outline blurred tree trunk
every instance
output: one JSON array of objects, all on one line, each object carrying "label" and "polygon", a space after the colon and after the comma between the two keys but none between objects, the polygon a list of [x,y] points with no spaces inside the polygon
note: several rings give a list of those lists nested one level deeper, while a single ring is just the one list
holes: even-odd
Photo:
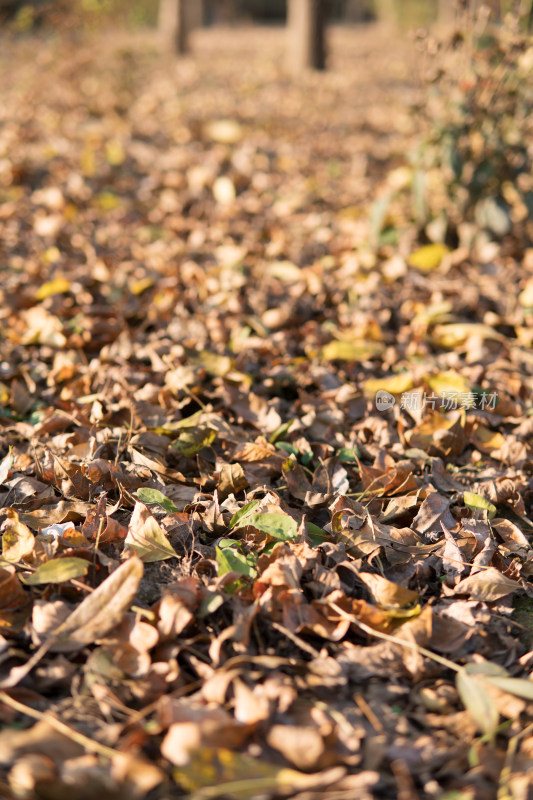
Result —
[{"label": "blurred tree trunk", "polygon": [[363,0],[347,0],[345,7],[345,17],[348,22],[361,22],[365,20],[367,11],[367,3]]},{"label": "blurred tree trunk", "polygon": [[309,68],[320,70],[325,69],[326,53],[325,39],[326,7],[326,0],[288,0],[288,55],[289,65],[292,71],[297,73]]},{"label": "blurred tree trunk", "polygon": [[203,25],[203,0],[160,0],[158,26],[162,41],[166,48],[178,54],[185,54],[189,48],[189,34],[195,28]]}]

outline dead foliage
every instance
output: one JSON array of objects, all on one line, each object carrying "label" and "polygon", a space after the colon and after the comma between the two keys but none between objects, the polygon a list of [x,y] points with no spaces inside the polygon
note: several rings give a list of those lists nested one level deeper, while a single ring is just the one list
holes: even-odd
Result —
[{"label": "dead foliage", "polygon": [[173,797],[438,798],[526,800],[533,757],[531,653],[532,358],[533,252],[513,230],[500,240],[480,238],[474,248],[419,241],[416,225],[407,225],[395,243],[374,236],[367,212],[389,170],[398,167],[420,131],[408,106],[420,97],[410,58],[416,50],[366,29],[336,32],[333,71],[292,84],[279,66],[283,45],[279,32],[199,32],[194,59],[166,60],[145,37],[7,39],[1,55],[0,214],[2,325],[0,344],[0,480],[2,555],[0,574],[0,795],[15,798],[169,798]]}]

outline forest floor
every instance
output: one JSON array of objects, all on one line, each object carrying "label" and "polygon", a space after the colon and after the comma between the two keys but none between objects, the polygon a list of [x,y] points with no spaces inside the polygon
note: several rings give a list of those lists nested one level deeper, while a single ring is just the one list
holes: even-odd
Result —
[{"label": "forest floor", "polygon": [[405,179],[408,153],[418,144],[427,60],[421,39],[399,37],[378,26],[333,29],[330,71],[293,80],[284,73],[282,28],[204,30],[193,35],[193,55],[178,60],[159,53],[155,37],[127,32],[6,37],[0,43],[0,525],[3,539],[0,587],[0,797],[21,799],[237,798],[527,800],[533,759],[533,625],[531,329],[533,298],[533,254],[514,231],[500,241],[424,249],[416,225],[379,202]]}]

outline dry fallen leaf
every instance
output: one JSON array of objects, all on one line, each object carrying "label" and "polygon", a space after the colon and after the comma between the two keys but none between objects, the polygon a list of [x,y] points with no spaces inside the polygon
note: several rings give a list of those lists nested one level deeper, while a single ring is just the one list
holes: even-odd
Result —
[{"label": "dry fallen leaf", "polygon": [[146,506],[138,501],[135,506],[124,544],[125,549],[132,551],[144,562],[155,562],[178,556],[170,544],[164,532]]}]

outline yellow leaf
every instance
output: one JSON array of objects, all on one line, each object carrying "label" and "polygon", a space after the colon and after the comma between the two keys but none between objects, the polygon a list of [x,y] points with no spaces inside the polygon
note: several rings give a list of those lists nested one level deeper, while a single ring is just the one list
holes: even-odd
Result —
[{"label": "yellow leaf", "polygon": [[352,361],[359,361],[368,359],[380,354],[383,349],[383,345],[373,342],[352,342],[335,340],[330,342],[322,348],[319,355],[322,360],[329,361],[335,360]]},{"label": "yellow leaf", "polygon": [[421,247],[412,253],[408,260],[408,264],[424,272],[428,272],[438,268],[449,251],[447,247],[443,244],[429,244]]},{"label": "yellow leaf", "polygon": [[106,157],[109,164],[113,166],[119,166],[125,161],[125,152],[121,142],[117,140],[111,140],[106,143]]},{"label": "yellow leaf", "polygon": [[173,771],[173,778],[190,796],[215,799],[224,795],[245,800],[264,795],[298,793],[303,789],[315,790],[338,780],[342,777],[337,767],[328,772],[310,774],[287,768],[220,747],[197,747],[191,748],[187,763]]},{"label": "yellow leaf", "polygon": [[504,337],[488,325],[480,323],[450,323],[436,326],[432,333],[432,337],[433,343],[446,349],[452,349],[463,344],[469,339],[474,336],[483,339],[492,339],[498,341],[504,341]]},{"label": "yellow leaf", "polygon": [[497,509],[491,502],[482,496],[471,492],[465,491],[463,497],[465,506],[473,510],[483,510],[487,511],[488,517],[489,519],[495,516]]},{"label": "yellow leaf", "polygon": [[80,164],[82,173],[85,177],[90,177],[94,176],[97,167],[94,149],[89,142],[87,142],[81,154]]},{"label": "yellow leaf", "polygon": [[132,294],[136,295],[140,295],[150,288],[154,285],[154,281],[151,277],[146,277],[130,284],[130,290]]},{"label": "yellow leaf", "polygon": [[71,285],[70,281],[63,277],[59,277],[50,281],[43,283],[37,291],[35,295],[36,300],[41,301],[57,294],[63,294],[70,291]]},{"label": "yellow leaf", "polygon": [[47,264],[51,264],[56,262],[61,259],[61,254],[59,250],[56,246],[52,246],[45,251],[42,257],[43,262]]},{"label": "yellow leaf", "polygon": [[365,392],[374,393],[381,390],[394,394],[400,394],[410,390],[413,386],[413,378],[410,372],[405,372],[382,379],[370,379],[365,382]]},{"label": "yellow leaf", "polygon": [[437,321],[445,322],[449,314],[452,310],[452,305],[448,300],[426,305],[421,303],[416,305],[416,314],[413,320],[414,324],[427,326],[428,324],[439,322]]},{"label": "yellow leaf", "polygon": [[416,426],[405,435],[410,447],[418,448],[432,454],[456,455],[463,451],[466,441],[464,437],[465,411],[462,409],[443,414],[433,410]]},{"label": "yellow leaf", "polygon": [[119,197],[112,192],[106,191],[97,195],[96,199],[96,203],[99,209],[103,211],[113,211],[121,205],[121,201]]},{"label": "yellow leaf", "polygon": [[441,398],[444,394],[449,397],[470,391],[470,385],[465,377],[453,370],[449,370],[440,372],[427,378],[427,382],[431,390]]},{"label": "yellow leaf", "polygon": [[475,427],[470,437],[471,443],[479,450],[484,453],[491,453],[492,451],[501,449],[505,443],[505,438],[501,433],[493,431],[479,423]]},{"label": "yellow leaf", "polygon": [[193,352],[188,355],[191,362],[200,366],[205,369],[208,374],[221,377],[229,373],[233,366],[233,360],[228,356],[220,355],[206,350],[199,353]]}]

